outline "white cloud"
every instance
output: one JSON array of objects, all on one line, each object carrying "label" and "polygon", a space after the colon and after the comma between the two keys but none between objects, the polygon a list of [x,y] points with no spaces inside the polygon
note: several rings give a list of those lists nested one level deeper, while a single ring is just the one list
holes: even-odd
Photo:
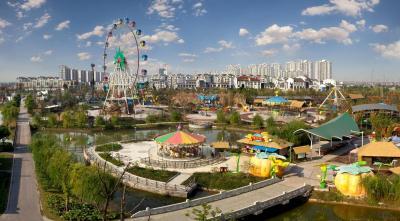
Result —
[{"label": "white cloud", "polygon": [[32,56],[30,59],[31,61],[36,63],[41,62],[44,60],[39,56]]},{"label": "white cloud", "polygon": [[215,48],[213,47],[207,47],[204,51],[204,53],[208,53],[217,52],[223,51],[225,49],[229,49],[236,48],[234,47],[232,42],[229,42],[225,40],[221,40],[219,41],[218,42],[218,43],[220,47]]},{"label": "white cloud", "polygon": [[239,36],[245,36],[249,34],[249,31],[248,30],[244,28],[240,28],[239,31]]},{"label": "white cloud", "polygon": [[89,47],[93,44],[92,43],[91,41],[87,41],[85,45],[85,47]]},{"label": "white cloud", "polygon": [[5,40],[3,37],[0,37],[0,44],[2,44]]},{"label": "white cloud", "polygon": [[17,11],[16,14],[17,19],[21,19],[25,17],[25,16],[22,11]]},{"label": "white cloud", "polygon": [[162,29],[155,29],[157,30],[155,31],[160,31],[158,30],[165,29],[171,31],[176,31],[180,30],[179,28],[174,26],[175,25],[171,25],[166,23],[162,23],[162,24],[158,27]]},{"label": "white cloud", "polygon": [[291,45],[289,44],[284,44],[282,47],[283,50],[289,53],[293,53],[297,51],[301,48],[301,45],[299,43],[295,43]]},{"label": "white cloud", "polygon": [[11,23],[5,20],[0,18],[0,29],[2,29],[6,27],[11,25]]},{"label": "white cloud", "polygon": [[310,28],[304,29],[301,31],[294,33],[294,36],[304,40],[308,40],[317,43],[325,43],[326,40],[334,40],[340,43],[342,43],[346,45],[352,44],[352,39],[351,41],[350,34],[353,32],[357,30],[355,26],[343,20],[342,21],[339,27],[325,27],[318,30],[317,30]]},{"label": "white cloud", "polygon": [[65,20],[67,21],[64,21],[60,23],[56,26],[55,30],[59,31],[69,28],[70,21],[69,20]]},{"label": "white cloud", "polygon": [[194,14],[197,18],[197,16],[201,16],[207,13],[207,10],[203,8],[203,4],[202,2],[198,2],[194,4],[192,8],[193,8],[194,12]]},{"label": "white cloud", "polygon": [[380,24],[379,25],[375,25],[370,27],[370,30],[371,28],[373,32],[377,33],[386,32],[388,31],[388,27],[386,25]]},{"label": "white cloud", "polygon": [[160,17],[165,18],[172,18],[175,16],[176,8],[176,7],[181,8],[183,1],[172,0],[153,0],[150,6],[147,11],[147,14],[153,14],[155,13],[159,15]]},{"label": "white cloud", "polygon": [[46,13],[38,19],[36,21],[36,25],[35,23],[34,28],[40,28],[47,24],[51,17],[48,13]]},{"label": "white cloud", "polygon": [[39,8],[47,1],[45,0],[29,0],[25,1],[22,5],[21,3],[20,8],[26,11],[28,11],[35,8]]},{"label": "white cloud", "polygon": [[142,39],[148,42],[153,43],[163,42],[164,43],[169,43],[173,42],[182,43],[185,41],[179,37],[177,33],[177,32],[170,31],[166,30],[161,30],[159,31],[158,31],[152,35],[147,35],[142,37]]},{"label": "white cloud", "polygon": [[234,48],[233,43],[232,42],[228,42],[224,40],[222,40],[218,41],[218,45],[219,44],[222,46],[220,47],[227,48]]},{"label": "white cloud", "polygon": [[195,61],[195,59],[191,58],[185,58],[184,57],[183,62],[187,63],[191,63]]},{"label": "white cloud", "polygon": [[194,58],[198,56],[196,54],[184,53],[179,53],[178,56],[183,57],[189,57]]},{"label": "white cloud", "polygon": [[340,24],[340,27],[344,29],[349,32],[353,32],[357,30],[356,26],[355,25],[350,23],[345,20],[342,20]]},{"label": "white cloud", "polygon": [[81,59],[81,61],[84,60],[88,60],[92,57],[91,56],[88,52],[81,52],[77,54],[77,55],[80,61]]},{"label": "white cloud", "polygon": [[54,52],[52,50],[48,50],[44,52],[44,55],[50,55]]},{"label": "white cloud", "polygon": [[78,34],[77,36],[78,40],[85,40],[93,36],[99,36],[99,37],[103,35],[105,31],[104,27],[102,26],[96,26],[92,31],[84,33],[80,35]]},{"label": "white cloud", "polygon": [[279,43],[283,43],[287,42],[289,38],[292,34],[293,28],[290,26],[280,26],[276,24],[273,25],[267,28],[262,32],[256,36],[255,40],[257,45],[265,45]]},{"label": "white cloud", "polygon": [[43,39],[47,40],[53,37],[51,36],[53,35],[44,34],[43,37]]},{"label": "white cloud", "polygon": [[33,23],[29,22],[28,23],[24,23],[23,26],[23,30],[25,31],[29,29],[33,26]]},{"label": "white cloud", "polygon": [[388,58],[400,59],[400,40],[395,42],[394,42],[387,45],[381,44],[371,44],[371,47],[372,45],[374,51],[378,53],[383,57]]},{"label": "white cloud", "polygon": [[184,42],[184,40],[183,39],[180,39],[179,38],[178,43],[183,44]]},{"label": "white cloud", "polygon": [[364,29],[366,24],[366,20],[363,19],[356,22],[356,23],[359,28],[363,30]]},{"label": "white cloud", "polygon": [[335,13],[341,13],[348,16],[361,16],[362,12],[365,11],[373,12],[373,7],[379,4],[379,0],[329,0],[330,4],[326,4],[317,6],[309,7],[302,11],[302,15],[310,15],[308,16],[321,15]]},{"label": "white cloud", "polygon": [[261,54],[264,56],[269,57],[275,55],[277,51],[273,49],[269,49],[271,50],[265,50],[261,51]]}]

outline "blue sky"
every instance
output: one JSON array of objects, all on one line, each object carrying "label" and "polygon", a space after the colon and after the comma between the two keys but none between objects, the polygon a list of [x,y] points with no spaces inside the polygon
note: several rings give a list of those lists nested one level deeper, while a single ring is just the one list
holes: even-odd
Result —
[{"label": "blue sky", "polygon": [[[227,64],[239,64],[244,65],[260,63],[284,62],[296,59],[307,59],[312,60],[327,59],[333,62],[333,77],[340,80],[381,80],[400,81],[400,0],[328,0],[310,1],[288,0],[271,1],[261,0],[243,1],[235,0],[178,0],[136,1],[122,0],[109,1],[91,0],[6,0],[0,2],[0,81],[13,81],[17,76],[58,75],[58,65],[63,64],[76,68],[89,69],[92,62],[101,67],[102,49],[108,26],[116,19],[128,17],[136,21],[137,25],[143,32],[142,38],[148,42],[148,46],[145,50],[151,60],[147,64],[150,70],[167,65],[170,70],[184,72],[223,70]],[[132,50],[132,39],[128,37],[121,44],[124,50]],[[116,36],[124,36],[122,30]]]}]

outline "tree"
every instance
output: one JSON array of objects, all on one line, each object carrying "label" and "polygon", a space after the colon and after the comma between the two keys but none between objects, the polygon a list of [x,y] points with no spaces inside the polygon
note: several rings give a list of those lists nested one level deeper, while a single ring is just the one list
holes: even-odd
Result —
[{"label": "tree", "polygon": [[48,114],[48,118],[47,122],[49,127],[56,127],[58,125],[57,116],[56,114],[50,114],[49,116]]},{"label": "tree", "polygon": [[37,105],[36,104],[35,100],[32,95],[33,94],[30,94],[26,96],[25,101],[25,106],[30,114],[34,113],[33,112],[33,109],[35,109]]},{"label": "tree", "polygon": [[8,128],[9,127],[3,126],[5,125],[0,125],[0,138],[4,144],[5,137],[6,138],[11,134]]},{"label": "tree", "polygon": [[63,125],[64,128],[73,128],[75,124],[75,120],[73,116],[73,113],[70,111],[66,111],[62,113]]},{"label": "tree", "polygon": [[[222,213],[222,212],[217,206],[214,210],[211,205],[207,204],[202,204],[200,208],[193,208],[191,214],[187,213],[185,215],[192,218],[196,221],[206,221],[211,220],[213,221],[220,220],[216,218],[217,215]],[[210,220],[210,214],[212,218]]]},{"label": "tree", "polygon": [[253,126],[254,126],[258,129],[262,128],[263,126],[264,121],[262,117],[258,114],[256,114],[253,118],[252,122]]},{"label": "tree", "polygon": [[241,122],[240,116],[239,112],[235,111],[236,112],[233,112],[230,116],[229,120],[230,124],[235,125],[239,125]]},{"label": "tree", "polygon": [[94,124],[95,127],[100,127],[105,125],[105,121],[103,117],[101,116],[96,116]]},{"label": "tree", "polygon": [[219,123],[226,123],[225,113],[221,110],[218,110],[217,113],[216,122]]},{"label": "tree", "polygon": [[76,123],[77,127],[82,128],[86,127],[88,123],[88,118],[87,114],[85,110],[81,110],[76,113]]},{"label": "tree", "polygon": [[69,211],[69,204],[72,186],[70,180],[70,176],[71,176],[70,172],[73,164],[73,159],[72,154],[62,149],[58,148],[53,154],[50,160],[47,168],[49,176],[54,186],[61,189],[65,197],[65,211]]},{"label": "tree", "polygon": [[279,128],[281,129],[277,131],[278,138],[279,137],[288,141],[294,144],[294,146],[304,145],[308,142],[308,138],[307,137],[304,133],[302,134],[294,134],[295,131],[299,129],[305,129],[310,128],[304,122],[300,121],[292,121]]},{"label": "tree", "polygon": [[3,121],[4,125],[9,126],[11,126],[16,120],[18,116],[19,112],[19,107],[14,104],[16,103],[12,101],[7,103],[2,107],[1,112],[3,117]]},{"label": "tree", "polygon": [[274,134],[276,130],[276,126],[277,126],[275,121],[273,117],[272,116],[268,118],[267,117],[265,124],[265,126],[268,132],[272,134]]},{"label": "tree", "polygon": [[370,119],[373,130],[375,130],[376,134],[376,137],[378,140],[382,139],[386,129],[393,123],[391,118],[385,114],[381,113],[377,114],[373,114]]},{"label": "tree", "polygon": [[178,122],[182,120],[182,114],[180,112],[176,111],[172,111],[170,116],[170,120],[173,122]]},{"label": "tree", "polygon": [[115,193],[118,189],[118,187],[121,183],[124,175],[129,167],[130,164],[127,165],[119,176],[119,178],[115,179],[112,175],[107,172],[106,171],[106,161],[102,167],[99,167],[102,165],[98,164],[97,167],[97,174],[102,188],[101,191],[101,196],[103,196],[105,200],[103,208],[103,220],[106,221],[107,219],[108,209],[110,201],[113,199]]}]

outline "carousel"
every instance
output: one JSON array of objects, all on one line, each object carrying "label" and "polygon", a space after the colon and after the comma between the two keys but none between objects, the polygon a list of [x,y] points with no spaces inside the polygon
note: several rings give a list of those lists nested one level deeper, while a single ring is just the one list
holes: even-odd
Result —
[{"label": "carousel", "polygon": [[196,158],[201,156],[201,146],[206,140],[205,136],[199,134],[195,134],[179,130],[154,138],[158,146],[157,153],[161,157],[181,159],[186,158]]}]

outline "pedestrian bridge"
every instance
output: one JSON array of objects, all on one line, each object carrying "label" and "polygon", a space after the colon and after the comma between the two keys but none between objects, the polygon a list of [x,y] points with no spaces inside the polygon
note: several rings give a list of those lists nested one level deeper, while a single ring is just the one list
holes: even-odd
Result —
[{"label": "pedestrian bridge", "polygon": [[218,208],[223,212],[217,216],[219,216],[220,220],[228,220],[237,219],[249,215],[254,214],[256,215],[262,213],[266,209],[277,205],[289,203],[290,200],[297,197],[309,197],[313,187],[305,183],[306,179],[297,176],[294,176],[283,179],[271,179],[229,191],[225,191],[218,194],[193,200],[188,200],[184,202],[156,208],[146,208],[146,210],[139,211],[132,216],[131,221],[153,220],[172,221],[178,220],[183,221],[192,221],[191,217],[186,216],[186,214],[191,214],[192,209],[206,203],[212,206],[212,208]]}]

